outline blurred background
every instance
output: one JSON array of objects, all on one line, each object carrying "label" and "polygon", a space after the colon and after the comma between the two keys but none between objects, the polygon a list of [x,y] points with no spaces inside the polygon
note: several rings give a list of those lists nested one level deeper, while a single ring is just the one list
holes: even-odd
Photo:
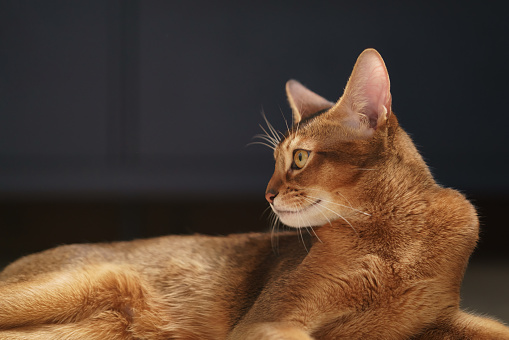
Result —
[{"label": "blurred background", "polygon": [[509,204],[508,149],[509,135],[503,128],[508,108],[509,83],[508,2],[437,2],[293,1],[244,3],[223,1],[57,0],[48,1],[0,0],[0,267],[20,256],[64,243],[124,240],[174,233],[205,233],[214,235],[268,229],[264,191],[273,169],[271,151],[261,146],[246,146],[260,130],[262,109],[275,127],[285,130],[284,116],[291,119],[283,84],[292,77],[332,101],[339,99],[358,54],[368,47],[376,48],[384,58],[390,74],[394,111],[421,151],[440,184],[461,190],[478,206],[483,232],[464,284],[464,308],[494,315],[509,322],[509,276],[508,225],[505,211]]}]

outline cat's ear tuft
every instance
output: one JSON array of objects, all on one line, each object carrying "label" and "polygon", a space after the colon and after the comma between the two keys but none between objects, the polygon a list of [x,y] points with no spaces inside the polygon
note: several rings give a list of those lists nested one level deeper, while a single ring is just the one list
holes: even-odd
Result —
[{"label": "cat's ear tuft", "polygon": [[298,123],[303,119],[315,113],[332,107],[335,104],[308,89],[296,80],[289,80],[286,84],[286,92],[293,114],[293,123],[294,125]]},{"label": "cat's ear tuft", "polygon": [[391,104],[390,83],[389,76],[384,61],[378,52],[373,49],[365,49],[358,58],[346,87],[343,95],[336,106],[342,114],[345,124],[350,125],[352,128],[359,129],[366,135],[370,135],[387,120],[391,112]]}]

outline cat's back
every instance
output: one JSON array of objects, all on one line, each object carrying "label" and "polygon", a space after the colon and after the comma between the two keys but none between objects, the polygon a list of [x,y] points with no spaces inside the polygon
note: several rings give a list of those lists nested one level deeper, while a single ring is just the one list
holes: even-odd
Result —
[{"label": "cat's back", "polygon": [[221,241],[217,238],[202,236],[178,236],[174,235],[138,240],[121,242],[86,244],[73,244],[60,246],[22,257],[9,265],[0,273],[0,281],[17,276],[25,278],[38,275],[45,272],[64,271],[90,265],[105,263],[120,265],[128,265],[134,268],[140,268],[144,266],[152,267],[170,258],[177,260],[188,258],[192,253],[209,248],[209,252],[220,252],[224,250],[219,245]]},{"label": "cat's back", "polygon": [[239,272],[254,270],[261,265],[267,270],[286,258],[295,261],[290,254],[285,255],[292,247],[295,238],[292,233],[282,234],[279,240],[282,254],[276,255],[271,242],[270,235],[262,233],[251,233],[225,236],[211,236],[199,235],[183,236],[175,235],[130,241],[92,244],[75,244],[59,246],[48,250],[22,257],[5,268],[0,274],[0,283],[23,281],[35,276],[47,273],[72,270],[105,264],[134,271],[150,280],[164,277],[177,276],[183,277],[215,272],[221,274],[222,271]]}]

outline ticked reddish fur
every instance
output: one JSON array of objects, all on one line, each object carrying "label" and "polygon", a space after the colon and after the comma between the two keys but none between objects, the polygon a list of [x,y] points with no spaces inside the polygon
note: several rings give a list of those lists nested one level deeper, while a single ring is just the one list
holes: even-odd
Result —
[{"label": "ticked reddish fur", "polygon": [[[273,247],[270,234],[242,234],[223,237],[193,236],[170,236],[138,241],[64,246],[21,258],[0,272],[0,339],[303,339],[509,339],[509,328],[494,320],[468,314],[459,310],[460,286],[469,257],[477,243],[479,223],[474,207],[457,191],[439,186],[392,111],[388,75],[382,59],[375,50],[366,50],[360,55],[342,98],[336,103],[330,102],[292,80],[286,85],[295,125],[274,148],[276,167],[267,189],[267,199],[282,222],[298,228],[313,227],[310,233],[285,232],[277,235],[277,252]],[[293,158],[296,150],[303,150],[310,156],[302,167],[295,167]]]}]

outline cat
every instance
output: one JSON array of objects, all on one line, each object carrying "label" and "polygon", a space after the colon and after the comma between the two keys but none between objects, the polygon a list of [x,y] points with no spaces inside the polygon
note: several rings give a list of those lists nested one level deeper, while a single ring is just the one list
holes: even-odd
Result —
[{"label": "cat", "polygon": [[494,320],[467,314],[459,309],[460,286],[469,257],[477,243],[479,224],[475,209],[460,192],[439,186],[392,111],[389,76],[383,60],[376,50],[368,49],[359,56],[342,97],[334,104],[291,79],[285,87],[293,115],[293,124],[283,136],[271,129],[264,138],[274,152],[275,169],[266,189],[266,199],[279,220],[298,231],[277,233],[277,248],[274,252],[270,233],[239,234],[221,237],[203,236],[170,236],[144,240],[99,244],[66,245],[24,257],[9,265],[0,274],[0,339],[293,339],[509,339],[509,328]]}]

